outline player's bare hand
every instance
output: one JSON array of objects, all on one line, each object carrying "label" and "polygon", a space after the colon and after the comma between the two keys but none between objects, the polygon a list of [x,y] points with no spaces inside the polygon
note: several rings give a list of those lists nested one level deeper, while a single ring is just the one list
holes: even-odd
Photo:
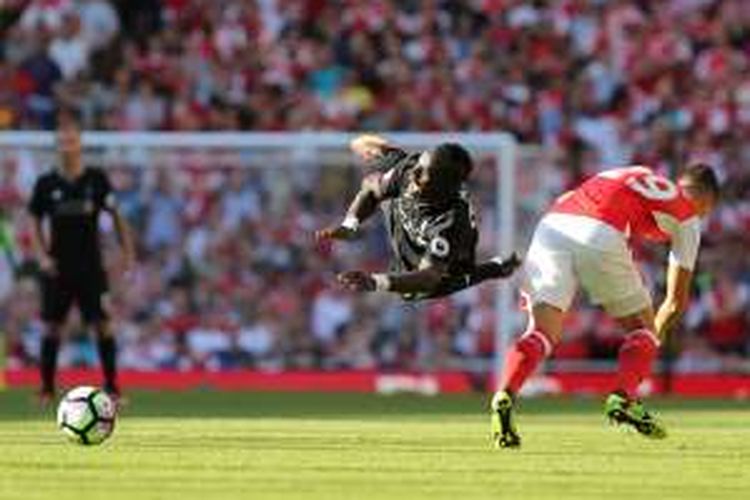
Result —
[{"label": "player's bare hand", "polygon": [[376,282],[370,274],[362,271],[353,271],[341,272],[337,277],[338,282],[347,290],[358,292],[365,292],[374,291],[376,288]]},{"label": "player's bare hand", "polygon": [[358,231],[352,229],[344,226],[339,225],[319,230],[314,233],[315,240],[318,242],[322,242],[332,240],[350,240],[355,239],[358,235]]}]

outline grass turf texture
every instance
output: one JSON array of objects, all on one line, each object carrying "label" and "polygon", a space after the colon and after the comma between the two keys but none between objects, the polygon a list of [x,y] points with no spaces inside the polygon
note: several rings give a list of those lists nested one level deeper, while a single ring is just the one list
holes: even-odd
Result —
[{"label": "grass turf texture", "polygon": [[0,392],[0,499],[157,499],[204,500],[241,498],[348,499],[581,499],[750,498],[750,408],[743,402],[656,401],[652,405],[668,423],[671,437],[658,443],[605,425],[598,401],[554,400],[524,400],[519,422],[524,441],[522,450],[492,450],[489,446],[489,418],[481,396],[444,396],[435,398],[341,394],[293,394],[192,392],[170,393],[138,392],[130,394],[131,403],[122,414],[113,438],[102,446],[85,448],[68,443],[55,427],[53,413],[41,414],[31,403],[31,392]]}]

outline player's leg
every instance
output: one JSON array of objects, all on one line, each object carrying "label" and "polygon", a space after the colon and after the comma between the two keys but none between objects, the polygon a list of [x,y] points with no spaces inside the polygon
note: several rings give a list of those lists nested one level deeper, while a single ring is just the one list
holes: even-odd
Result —
[{"label": "player's leg", "polygon": [[509,258],[495,257],[489,260],[476,264],[475,268],[464,274],[457,274],[444,277],[435,292],[418,297],[418,299],[432,299],[447,296],[464,289],[478,285],[486,281],[496,279],[502,279],[510,277],[522,263],[517,254],[513,253]]},{"label": "player's leg", "polygon": [[653,363],[658,354],[660,343],[654,332],[654,311],[650,305],[636,313],[614,318],[627,333],[618,353],[618,370],[616,382],[616,391],[630,399],[635,399],[637,390],[643,380],[650,375]]},{"label": "player's leg", "polygon": [[41,340],[40,349],[40,372],[41,386],[39,392],[39,400],[42,405],[46,405],[52,402],[55,397],[56,386],[55,382],[57,367],[57,362],[60,346],[60,342],[62,327],[62,323],[47,323],[45,332]]},{"label": "player's leg", "polygon": [[616,317],[617,322],[627,333],[618,353],[618,368],[615,389],[605,400],[605,414],[611,420],[619,424],[630,425],[643,435],[650,438],[659,439],[666,437],[667,433],[665,426],[653,413],[647,411],[643,403],[637,396],[637,390],[641,383],[650,375],[653,364],[657,356],[660,343],[654,332],[654,312],[650,305],[637,313]]},{"label": "player's leg", "polygon": [[104,380],[104,390],[110,394],[115,396],[119,395],[119,388],[117,382],[117,368],[116,364],[117,346],[109,318],[107,299],[107,287],[106,278],[103,273],[92,273],[91,277],[82,283],[78,290],[78,301],[82,317],[85,323],[95,331],[97,347]]},{"label": "player's leg", "polygon": [[104,390],[111,395],[118,396],[120,392],[117,380],[117,347],[116,340],[112,332],[111,323],[108,319],[102,319],[93,323],[93,328],[96,334],[98,352],[102,369],[104,381]]},{"label": "player's leg", "polygon": [[493,444],[498,447],[515,447],[521,443],[514,420],[515,400],[524,383],[560,340],[565,313],[569,307],[575,294],[577,283],[572,264],[573,255],[570,250],[570,242],[542,221],[536,231],[524,264],[524,286],[529,314],[529,320],[526,330],[511,347],[506,357],[498,390],[494,395],[491,403]]},{"label": "player's leg", "polygon": [[517,395],[525,382],[535,371],[543,360],[551,354],[554,344],[558,343],[561,336],[565,313],[561,308],[545,303],[533,304],[530,309],[528,326],[525,333],[512,345],[506,357],[501,382],[491,401],[493,443],[497,448],[516,447],[520,445],[520,437],[514,418]]},{"label": "player's leg", "polygon": [[46,325],[45,331],[41,340],[39,361],[41,385],[39,393],[40,402],[44,405],[51,403],[55,396],[55,380],[57,368],[57,363],[63,325],[72,304],[73,298],[71,291],[62,278],[58,276],[42,275],[41,282],[42,318]]},{"label": "player's leg", "polygon": [[643,404],[637,397],[637,390],[642,381],[649,376],[654,361],[658,353],[659,341],[654,332],[654,314],[649,294],[643,283],[642,278],[629,252],[623,250],[608,252],[593,252],[582,259],[581,282],[595,303],[600,303],[627,333],[618,353],[618,367],[615,390],[605,401],[605,414],[615,422],[633,426],[637,431],[648,437],[661,438],[667,436],[664,426],[644,408]]},{"label": "player's leg", "polygon": [[526,330],[511,347],[507,355],[499,388],[509,392],[514,396],[519,392],[524,383],[546,357],[552,353],[553,346],[560,342],[565,314],[562,308],[543,302],[531,305],[529,313],[529,320]]}]

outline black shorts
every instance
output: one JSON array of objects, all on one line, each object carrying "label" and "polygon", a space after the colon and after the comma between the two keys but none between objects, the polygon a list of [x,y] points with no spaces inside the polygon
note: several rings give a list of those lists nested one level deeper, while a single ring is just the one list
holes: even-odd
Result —
[{"label": "black shorts", "polygon": [[105,303],[108,290],[106,275],[102,269],[94,272],[78,273],[74,275],[68,275],[60,273],[51,276],[43,274],[41,278],[42,304],[42,318],[45,322],[54,323],[61,323],[65,321],[74,301],[77,305],[83,321],[88,324],[108,319],[107,307]]}]

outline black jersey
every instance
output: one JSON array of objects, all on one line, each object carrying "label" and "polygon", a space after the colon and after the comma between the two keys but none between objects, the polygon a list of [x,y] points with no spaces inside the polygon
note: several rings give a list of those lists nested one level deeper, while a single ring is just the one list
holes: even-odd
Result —
[{"label": "black jersey", "polygon": [[99,216],[102,210],[114,208],[114,198],[110,182],[104,172],[98,168],[87,167],[79,177],[71,181],[56,169],[40,176],[36,181],[29,204],[29,210],[37,218],[50,218],[51,242],[50,253],[56,261],[58,269],[62,273],[101,268],[102,262],[98,228]]},{"label": "black jersey", "polygon": [[381,175],[381,191],[385,199],[382,203],[395,257],[393,268],[398,271],[412,271],[435,262],[446,263],[449,275],[457,275],[469,272],[475,266],[475,252],[478,236],[472,203],[467,192],[461,189],[452,198],[428,203],[408,191],[411,180],[411,172],[417,163],[421,153],[409,153],[396,148],[388,148],[378,161],[377,167]]}]

